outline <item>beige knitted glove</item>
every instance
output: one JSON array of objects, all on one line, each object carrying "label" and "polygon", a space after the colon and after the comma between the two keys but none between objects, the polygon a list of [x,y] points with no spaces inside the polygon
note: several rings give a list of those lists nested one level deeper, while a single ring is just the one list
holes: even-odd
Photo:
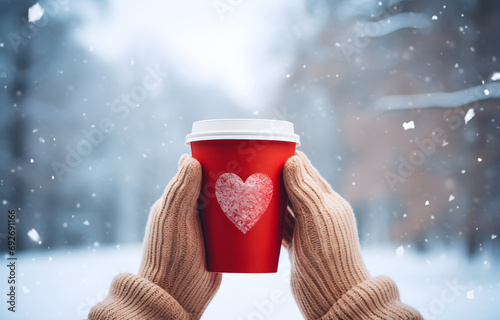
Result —
[{"label": "beige knitted glove", "polygon": [[197,209],[197,201],[201,186],[201,167],[198,161],[185,154],[181,159],[179,172],[170,182],[161,198],[155,203],[149,216],[144,243],[143,258],[138,276],[124,273],[119,275],[113,280],[109,295],[105,300],[94,306],[89,315],[89,320],[130,319],[163,319],[199,319],[220,286],[222,274],[206,272],[203,237]]},{"label": "beige knitted glove", "polygon": [[372,278],[366,268],[361,256],[354,215],[348,202],[338,195],[318,173],[303,153],[298,152],[287,161],[284,168],[284,182],[291,204],[288,210],[283,244],[288,250],[292,266],[291,281],[292,290],[299,307],[306,319],[423,319],[418,311],[400,302],[398,290],[391,278],[383,277]]}]

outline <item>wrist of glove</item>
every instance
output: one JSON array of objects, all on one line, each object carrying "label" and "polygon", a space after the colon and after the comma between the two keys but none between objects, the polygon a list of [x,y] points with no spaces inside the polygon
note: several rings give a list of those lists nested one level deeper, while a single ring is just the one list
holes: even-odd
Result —
[{"label": "wrist of glove", "polygon": [[89,319],[110,320],[135,319],[151,319],[156,320],[165,319],[188,320],[193,319],[189,313],[180,305],[178,301],[162,288],[147,279],[132,274],[122,273],[114,278],[107,298],[92,308],[89,314]]}]

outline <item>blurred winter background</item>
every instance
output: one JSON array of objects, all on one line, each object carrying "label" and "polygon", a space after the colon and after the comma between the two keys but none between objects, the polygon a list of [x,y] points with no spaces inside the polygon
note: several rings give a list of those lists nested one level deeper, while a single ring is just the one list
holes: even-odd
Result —
[{"label": "blurred winter background", "polygon": [[[316,0],[262,1],[228,0],[143,1],[52,0],[40,1],[0,0],[0,208],[0,243],[4,255],[7,249],[7,209],[17,209],[18,303],[16,314],[7,311],[7,303],[1,303],[1,319],[85,319],[91,306],[106,296],[110,281],[119,271],[137,272],[148,210],[176,171],[179,155],[190,152],[183,142],[194,120],[236,117],[285,119],[293,122],[302,140],[301,148],[332,186],[352,203],[357,219],[363,254],[372,275],[385,274],[397,280],[403,301],[419,309],[427,319],[494,319],[500,315],[500,141],[500,1],[453,0],[433,1]],[[289,289],[289,262],[283,251],[278,275],[225,275],[221,289],[205,313],[204,319],[302,319]],[[0,268],[3,300],[7,293],[7,267]]]}]

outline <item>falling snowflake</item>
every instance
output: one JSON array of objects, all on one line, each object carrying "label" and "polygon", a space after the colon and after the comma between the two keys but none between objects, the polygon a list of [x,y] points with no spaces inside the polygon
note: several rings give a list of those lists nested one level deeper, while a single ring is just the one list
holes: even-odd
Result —
[{"label": "falling snowflake", "polygon": [[23,292],[25,294],[31,293],[30,292],[30,291],[26,286],[22,286]]},{"label": "falling snowflake", "polygon": [[491,76],[491,78],[489,78],[493,81],[500,80],[500,72],[494,72]]},{"label": "falling snowflake", "polygon": [[414,121],[411,121],[407,122],[403,122],[402,127],[403,125],[404,130],[414,129],[415,127]]},{"label": "falling snowflake", "polygon": [[450,202],[454,200],[455,198],[453,194],[450,194],[448,201]]},{"label": "falling snowflake", "polygon": [[466,293],[467,299],[474,299],[474,290],[471,290]]},{"label": "falling snowflake", "polygon": [[33,227],[32,229],[28,231],[27,235],[29,236],[32,241],[40,243],[40,238],[38,233]]},{"label": "falling snowflake", "polygon": [[474,109],[470,108],[467,112],[464,118],[465,124],[467,124],[475,115]]},{"label": "falling snowflake", "polygon": [[396,253],[397,257],[402,257],[404,254],[404,250],[403,246],[399,246],[396,250]]},{"label": "falling snowflake", "polygon": [[87,226],[90,224],[88,220],[86,220],[82,223]]},{"label": "falling snowflake", "polygon": [[37,21],[40,20],[44,13],[44,9],[42,8],[38,2],[32,6],[28,9],[28,22],[32,23]]},{"label": "falling snowflake", "polygon": [[497,238],[497,235],[493,234],[491,236],[492,241],[493,240]]}]

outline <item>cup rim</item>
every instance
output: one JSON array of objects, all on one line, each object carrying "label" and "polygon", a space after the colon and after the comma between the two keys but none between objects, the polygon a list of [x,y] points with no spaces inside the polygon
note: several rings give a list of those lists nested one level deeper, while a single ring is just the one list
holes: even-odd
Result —
[{"label": "cup rim", "polygon": [[271,119],[256,119],[234,118],[226,119],[212,119],[197,121],[193,123],[191,132],[186,137],[185,145],[189,145],[192,142],[210,140],[272,140],[277,141],[292,142],[300,146],[300,139],[299,135],[295,133],[293,123],[288,121]]}]

